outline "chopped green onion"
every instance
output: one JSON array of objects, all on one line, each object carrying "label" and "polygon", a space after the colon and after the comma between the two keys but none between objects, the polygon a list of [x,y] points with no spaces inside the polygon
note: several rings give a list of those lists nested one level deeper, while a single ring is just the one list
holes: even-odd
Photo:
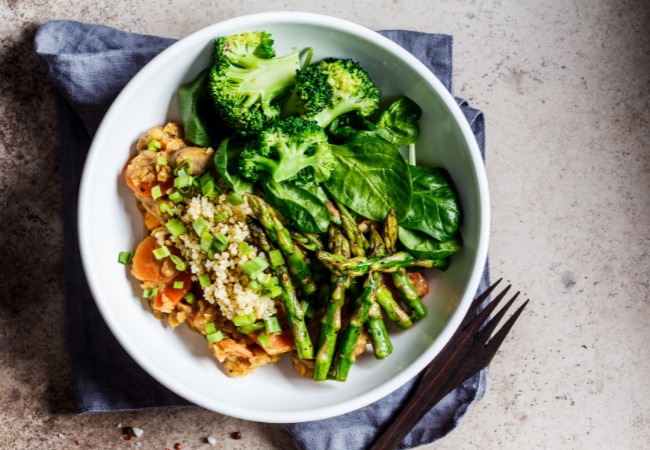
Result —
[{"label": "chopped green onion", "polygon": [[121,251],[118,256],[118,261],[120,264],[124,264],[126,265],[131,264],[135,252],[133,251]]},{"label": "chopped green onion", "polygon": [[211,334],[216,332],[217,331],[216,326],[214,322],[209,322],[211,323],[206,323],[205,326],[206,334]]},{"label": "chopped green onion", "polygon": [[160,211],[169,215],[172,216],[174,215],[174,211],[172,209],[167,203],[161,202],[159,206]]},{"label": "chopped green onion", "polygon": [[214,241],[213,246],[222,253],[227,247],[228,245],[228,238],[222,233],[216,233],[214,236]]},{"label": "chopped green onion", "polygon": [[278,267],[276,266],[284,265],[284,259],[280,250],[278,249],[272,249],[268,254],[270,262],[273,267]]},{"label": "chopped green onion", "polygon": [[160,185],[156,185],[152,187],[151,191],[151,195],[154,200],[158,199],[159,198],[163,195]]},{"label": "chopped green onion", "polygon": [[160,142],[156,140],[151,140],[148,145],[147,148],[149,150],[155,152],[161,148],[162,146]]},{"label": "chopped green onion", "polygon": [[268,289],[267,295],[272,298],[275,298],[282,294],[282,289],[281,287],[276,285],[277,286],[273,286]]},{"label": "chopped green onion", "polygon": [[160,165],[167,165],[167,158],[162,156],[159,156],[157,159],[157,164]]},{"label": "chopped green onion", "polygon": [[242,315],[236,316],[233,319],[233,323],[237,326],[249,325],[255,322],[256,319],[254,311],[246,315]]},{"label": "chopped green onion", "polygon": [[163,245],[162,247],[154,249],[153,251],[154,257],[158,260],[164,259],[163,258],[171,255],[171,253],[168,247]]},{"label": "chopped green onion", "polygon": [[270,286],[268,285],[272,282],[272,278],[273,276],[269,273],[260,273],[256,279],[262,286],[266,287]]},{"label": "chopped green onion", "polygon": [[183,197],[184,198],[182,193],[178,191],[175,191],[169,195],[169,199],[170,199],[176,204],[177,204],[183,201]]},{"label": "chopped green onion", "polygon": [[240,252],[244,255],[249,255],[252,249],[249,244],[243,241],[242,241],[238,243],[238,248]]},{"label": "chopped green onion", "polygon": [[182,272],[182,271],[186,270],[187,267],[185,262],[181,258],[176,255],[173,254],[169,256],[171,261],[174,263],[177,270]]},{"label": "chopped green onion", "polygon": [[234,192],[229,195],[228,194],[227,200],[230,204],[234,206],[238,206],[244,203],[244,201],[242,197],[238,193]]},{"label": "chopped green onion", "polygon": [[154,288],[152,289],[144,289],[143,292],[143,297],[148,299],[153,298],[157,295],[158,289],[159,288]]},{"label": "chopped green onion", "polygon": [[192,304],[195,302],[196,298],[193,292],[189,292],[183,297],[186,302],[191,305]]},{"label": "chopped green onion", "polygon": [[218,214],[219,215],[214,216],[214,221],[217,222],[222,222],[228,218],[228,213],[224,211]]},{"label": "chopped green onion", "polygon": [[174,180],[174,187],[175,187],[180,190],[185,189],[191,188],[193,185],[194,179],[195,178],[190,175],[179,175],[181,176],[177,176]]},{"label": "chopped green onion", "polygon": [[257,280],[253,280],[248,283],[248,288],[255,291],[260,288],[261,285],[260,284]]},{"label": "chopped green onion", "polygon": [[[174,170],[174,172],[173,172],[175,176],[183,175],[187,175],[188,173],[192,171],[193,164],[193,160],[188,158],[184,160],[179,164],[177,166]],[[187,171],[184,169],[187,167]]]},{"label": "chopped green onion", "polygon": [[183,289],[184,285],[184,282],[182,281],[174,281],[173,286],[174,289]]},{"label": "chopped green onion", "polygon": [[251,259],[240,265],[243,271],[253,280],[257,278],[259,274],[263,272],[270,265],[264,259],[260,257],[255,258]]},{"label": "chopped green onion", "polygon": [[248,334],[264,329],[264,323],[260,321],[261,322],[257,322],[250,324],[244,325],[237,327],[237,329],[240,333],[244,334]]},{"label": "chopped green onion", "polygon": [[214,240],[214,236],[207,232],[205,232],[201,234],[200,242],[200,246],[201,250],[205,252],[209,252],[209,250],[211,250]]},{"label": "chopped green onion", "polygon": [[257,339],[263,348],[265,348],[269,346],[270,344],[270,340],[266,334],[267,333],[261,332],[257,337]]},{"label": "chopped green onion", "polygon": [[202,216],[200,216],[194,221],[193,226],[194,230],[196,231],[197,235],[202,236],[204,232],[208,229],[208,224]]},{"label": "chopped green onion", "polygon": [[210,285],[211,283],[210,275],[205,273],[198,276],[199,283],[202,288],[204,288]]},{"label": "chopped green onion", "polygon": [[216,331],[216,332],[206,335],[206,338],[210,344],[213,344],[222,340],[224,337],[221,331]]},{"label": "chopped green onion", "polygon": [[186,232],[187,230],[183,223],[178,219],[172,219],[165,224],[166,227],[173,236],[176,237]]},{"label": "chopped green onion", "polygon": [[277,317],[273,316],[274,317],[266,318],[264,320],[264,324],[266,333],[268,334],[282,331],[282,329],[279,321]]},{"label": "chopped green onion", "polygon": [[201,182],[201,191],[203,196],[210,198],[214,198],[219,193],[215,185],[213,180],[211,178],[205,182]]}]

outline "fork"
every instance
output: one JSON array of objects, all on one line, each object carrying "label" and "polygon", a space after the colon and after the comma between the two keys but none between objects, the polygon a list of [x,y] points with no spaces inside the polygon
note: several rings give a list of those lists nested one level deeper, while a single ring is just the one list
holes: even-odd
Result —
[{"label": "fork", "polygon": [[519,295],[519,291],[490,319],[492,313],[511,288],[510,284],[481,310],[482,306],[502,279],[499,279],[473,301],[459,328],[436,358],[423,370],[419,381],[406,403],[393,420],[368,450],[394,450],[404,438],[426,413],[449,393],[484,368],[488,366],[500,346],[529,301],[527,300],[522,304],[496,333],[492,335],[498,324]]}]

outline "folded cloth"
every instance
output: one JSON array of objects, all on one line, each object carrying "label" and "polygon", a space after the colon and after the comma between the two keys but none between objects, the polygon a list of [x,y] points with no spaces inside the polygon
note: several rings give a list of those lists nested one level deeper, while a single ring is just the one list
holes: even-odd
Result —
[{"label": "folded cloth", "polygon": [[[96,308],[83,273],[77,239],[77,195],[84,161],[92,139],[102,118],[116,96],[137,71],[156,55],[176,41],[160,37],[130,33],[108,27],[67,20],[54,20],[42,24],[35,38],[35,50],[55,89],[60,138],[66,305],[70,359],[79,412],[86,413],[132,410],[159,407],[193,406],[189,402],[160,385],[135,363],[114,338]],[[286,426],[299,449],[364,448],[400,407],[413,386],[413,381],[375,403],[350,413],[329,419]],[[469,380],[435,406],[404,440],[400,448],[409,448],[429,443],[445,435],[455,427],[470,405],[481,398],[485,390],[486,370]],[[379,31],[412,53],[428,66],[452,93],[452,36],[399,30]],[[483,115],[463,100],[457,99],[475,134],[484,156],[485,136]],[[487,264],[479,292],[490,284]]]}]

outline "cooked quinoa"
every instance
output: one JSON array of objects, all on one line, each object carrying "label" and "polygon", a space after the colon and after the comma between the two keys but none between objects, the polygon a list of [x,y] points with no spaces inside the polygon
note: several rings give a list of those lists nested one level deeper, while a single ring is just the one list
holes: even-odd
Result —
[{"label": "cooked quinoa", "polygon": [[[179,214],[177,216],[184,224],[187,232],[175,237],[164,227],[158,228],[153,234],[161,245],[175,246],[181,253],[181,258],[186,261],[197,281],[201,274],[209,275],[211,284],[203,288],[203,296],[209,303],[218,305],[226,318],[232,320],[237,316],[245,316],[254,312],[256,319],[260,320],[271,317],[277,314],[275,302],[267,296],[262,296],[248,288],[249,278],[240,266],[247,261],[258,256],[265,258],[265,254],[258,251],[251,241],[246,223],[246,216],[252,213],[245,202],[237,206],[230,204],[227,193],[222,193],[214,198],[195,196],[176,208]],[[200,238],[192,226],[201,216],[207,225],[207,231],[214,235],[220,233],[227,238],[228,246],[223,252],[215,252],[212,260],[200,247]],[[246,255],[239,250],[240,242],[247,242],[251,251]],[[216,222],[215,218],[223,217],[225,212],[227,218]]]}]

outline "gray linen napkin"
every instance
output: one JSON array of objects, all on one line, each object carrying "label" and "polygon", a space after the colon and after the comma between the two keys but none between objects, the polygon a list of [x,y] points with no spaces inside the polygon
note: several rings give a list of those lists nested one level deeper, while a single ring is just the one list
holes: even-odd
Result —
[{"label": "gray linen napkin", "polygon": [[[65,20],[54,20],[42,24],[35,38],[35,50],[55,89],[60,134],[64,239],[65,281],[69,350],[79,413],[87,413],[132,410],[159,407],[192,406],[187,402],[155,381],[129,357],[112,335],[98,312],[91,295],[82,269],[77,239],[77,195],[85,157],[97,127],[113,100],[134,74],[152,58],[175,41],[171,39],[125,32],[109,27]],[[399,408],[414,385],[413,380],[387,397],[351,413],[325,420],[286,425],[299,449],[361,449],[368,445]],[[450,432],[462,418],[470,405],[481,398],[485,390],[486,374],[485,369],[451,393],[430,411],[401,444],[400,448],[410,448],[432,442]],[[452,93],[452,36],[390,29],[381,33],[406,48],[428,66]],[[457,99],[477,138],[481,151],[484,156],[485,136],[483,115],[463,100]],[[479,291],[490,285],[487,264]]]}]

